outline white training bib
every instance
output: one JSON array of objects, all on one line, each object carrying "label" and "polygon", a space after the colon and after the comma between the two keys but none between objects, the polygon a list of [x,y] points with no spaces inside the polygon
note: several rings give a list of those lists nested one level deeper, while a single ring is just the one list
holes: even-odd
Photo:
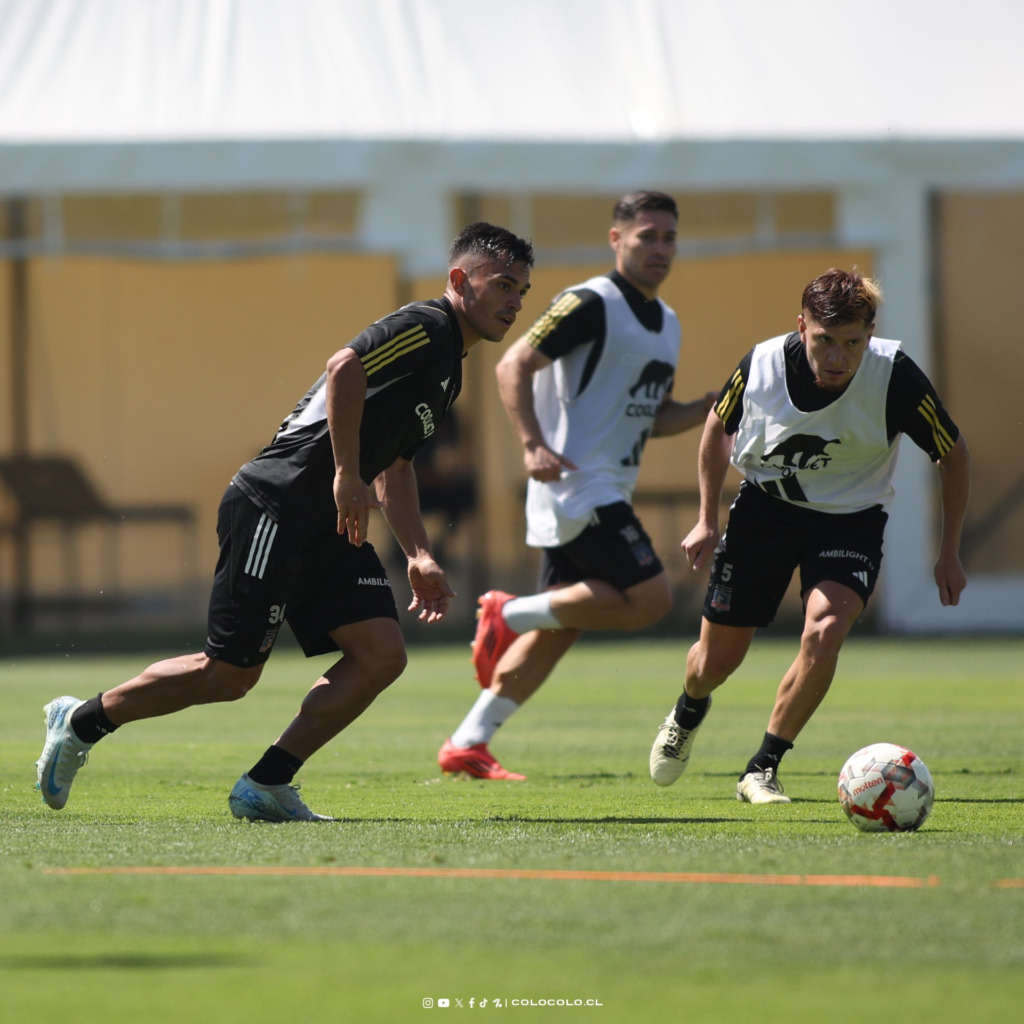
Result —
[{"label": "white training bib", "polygon": [[757,345],[753,351],[749,378],[743,396],[744,410],[737,433],[731,462],[749,481],[776,497],[817,510],[834,513],[850,513],[890,502],[894,493],[892,482],[901,434],[889,445],[886,422],[886,399],[898,342],[872,337],[853,380],[839,398],[820,411],[802,412],[793,405],[786,385],[785,334]]},{"label": "white training bib", "polygon": [[580,534],[589,522],[594,508],[621,501],[631,502],[643,448],[664,395],[671,389],[679,356],[681,332],[677,315],[662,301],[663,321],[661,332],[648,331],[638,320],[619,288],[607,276],[599,276],[573,288],[586,288],[600,295],[605,309],[605,337],[579,347],[533,375],[534,408],[547,446],[574,462],[578,471],[563,471],[561,479],[550,484],[529,480],[527,496],[527,544],[536,547],[561,546]]}]

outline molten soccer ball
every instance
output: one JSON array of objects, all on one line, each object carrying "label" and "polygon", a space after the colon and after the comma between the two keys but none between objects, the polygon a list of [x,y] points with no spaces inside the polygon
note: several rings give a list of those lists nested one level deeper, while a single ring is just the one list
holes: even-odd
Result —
[{"label": "molten soccer ball", "polygon": [[842,768],[838,781],[839,800],[848,818],[859,830],[872,832],[912,831],[918,829],[930,813],[934,798],[934,785],[930,772],[922,761],[910,750],[894,744],[878,743],[866,747],[851,755]]}]

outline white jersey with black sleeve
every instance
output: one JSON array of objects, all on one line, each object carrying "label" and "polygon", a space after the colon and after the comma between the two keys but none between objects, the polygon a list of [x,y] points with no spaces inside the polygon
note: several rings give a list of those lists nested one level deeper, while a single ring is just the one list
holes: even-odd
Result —
[{"label": "white jersey with black sleeve", "polygon": [[557,547],[574,539],[587,525],[595,508],[622,501],[631,502],[643,449],[664,396],[672,391],[682,335],[677,315],[660,299],[647,300],[614,270],[610,275],[595,277],[560,294],[526,337],[532,345],[555,361],[533,376],[533,405],[547,445],[579,467],[551,483],[529,480],[527,498],[527,544],[536,547]]},{"label": "white jersey with black sleeve", "polygon": [[788,336],[779,336],[754,347],[743,397],[744,404],[731,461],[747,480],[775,497],[828,513],[850,513],[889,503],[894,495],[893,480],[900,435],[891,438],[888,433],[886,411],[890,380],[900,343],[875,337],[870,340],[859,368],[845,391],[827,406],[804,412],[794,404],[787,387],[786,346]]}]

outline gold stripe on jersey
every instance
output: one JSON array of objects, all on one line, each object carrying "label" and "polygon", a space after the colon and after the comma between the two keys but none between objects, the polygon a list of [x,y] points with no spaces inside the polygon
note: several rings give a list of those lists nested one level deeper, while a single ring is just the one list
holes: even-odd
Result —
[{"label": "gold stripe on jersey", "polygon": [[550,334],[557,326],[559,322],[582,303],[582,299],[570,291],[557,301],[534,323],[525,336],[526,340],[532,347],[537,348]]},{"label": "gold stripe on jersey", "polygon": [[953,440],[942,424],[935,401],[932,396],[926,394],[923,400],[923,404],[927,406],[934,416],[936,425],[942,436],[951,448],[955,444]]},{"label": "gold stripe on jersey", "polygon": [[427,334],[425,328],[418,326],[404,332],[391,341],[370,353],[361,359],[366,373],[368,377],[378,370],[411,351],[429,343],[431,339]]},{"label": "gold stripe on jersey", "polygon": [[417,324],[396,336],[376,349],[361,357],[364,364],[372,363],[392,353],[394,349],[414,335],[422,333],[425,329],[422,324]]},{"label": "gold stripe on jersey", "polygon": [[741,396],[745,386],[740,368],[738,367],[730,381],[728,392],[715,408],[716,413],[722,422],[727,422]]},{"label": "gold stripe on jersey", "polygon": [[931,427],[933,439],[940,459],[952,449],[954,443],[940,421],[934,401],[930,395],[926,395],[918,409],[922,415]]}]

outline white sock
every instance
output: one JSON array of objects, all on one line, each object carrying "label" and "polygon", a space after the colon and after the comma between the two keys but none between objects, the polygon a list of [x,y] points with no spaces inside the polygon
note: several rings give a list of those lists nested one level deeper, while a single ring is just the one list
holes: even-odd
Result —
[{"label": "white sock", "polygon": [[509,698],[497,696],[491,690],[484,690],[464,720],[450,738],[454,747],[465,748],[481,743],[488,743],[498,728],[519,708],[519,704]]},{"label": "white sock", "polygon": [[506,623],[511,629],[520,634],[536,629],[555,630],[564,628],[553,614],[551,608],[552,592],[548,591],[529,596],[513,598],[502,607],[502,614]]}]

